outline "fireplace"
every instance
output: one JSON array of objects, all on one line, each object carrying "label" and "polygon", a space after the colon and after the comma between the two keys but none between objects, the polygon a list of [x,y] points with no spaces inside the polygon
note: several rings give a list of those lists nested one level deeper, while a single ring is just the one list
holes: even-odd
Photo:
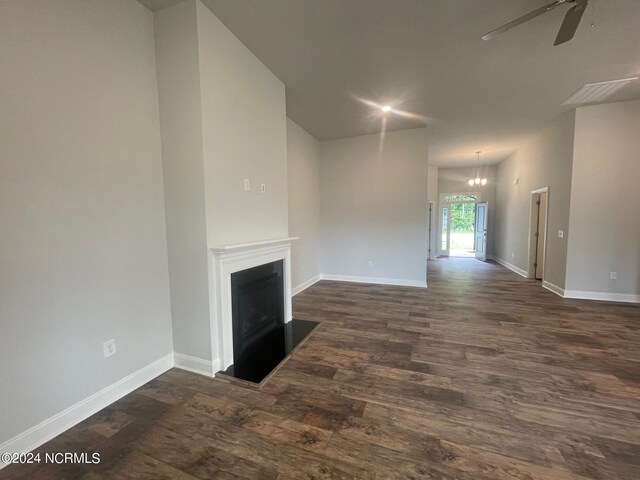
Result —
[{"label": "fireplace", "polygon": [[231,274],[233,345],[234,365],[238,365],[248,358],[254,355],[268,335],[284,325],[284,292],[283,259],[237,272]]},{"label": "fireplace", "polygon": [[233,363],[223,372],[227,375],[257,383],[265,379],[285,358],[313,329],[318,323],[296,319],[285,323],[285,297],[284,260],[278,260],[269,263],[235,272],[230,275],[233,342]]},{"label": "fireplace", "polygon": [[210,305],[213,361],[212,371],[259,383],[265,379],[285,358],[317,326],[316,322],[292,319],[290,260],[290,245],[297,237],[290,237],[242,244],[222,245],[210,248],[209,263]]}]

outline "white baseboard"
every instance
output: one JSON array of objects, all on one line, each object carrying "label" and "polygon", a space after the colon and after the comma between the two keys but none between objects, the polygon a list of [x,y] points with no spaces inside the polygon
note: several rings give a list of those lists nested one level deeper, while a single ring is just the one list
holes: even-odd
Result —
[{"label": "white baseboard", "polygon": [[493,259],[494,260],[498,263],[502,265],[512,271],[526,278],[527,278],[527,272],[524,270],[504,260],[494,256]]},{"label": "white baseboard", "polygon": [[292,291],[292,296],[294,296],[308,288],[322,279],[322,276],[323,275],[319,274],[293,288]]},{"label": "white baseboard", "polygon": [[564,298],[606,301],[632,303],[640,303],[640,295],[630,294],[624,294],[601,292],[586,291],[564,290]]},{"label": "white baseboard", "polygon": [[174,367],[195,373],[211,377],[214,377],[216,372],[220,371],[220,360],[216,358],[213,362],[195,357],[174,352]]},{"label": "white baseboard", "polygon": [[548,290],[564,298],[605,301],[617,302],[634,303],[640,303],[640,295],[628,294],[621,294],[601,292],[566,290],[558,286],[547,281],[543,281],[542,286]]},{"label": "white baseboard", "polygon": [[545,280],[543,280],[542,284],[543,288],[544,288],[562,297],[565,297],[565,290],[562,288],[552,283]]},{"label": "white baseboard", "polygon": [[427,288],[427,284],[426,281],[419,281],[400,279],[378,277],[356,276],[339,275],[329,274],[322,274],[320,279],[324,280],[350,282],[376,284],[390,285],[397,286],[405,286],[412,287]]},{"label": "white baseboard", "polygon": [[[174,366],[174,355],[171,353],[108,386],[70,407],[30,428],[22,433],[6,441],[0,445],[0,453],[25,453],[31,451],[94,414],[162,374]],[[0,469],[7,465],[0,460]]]}]

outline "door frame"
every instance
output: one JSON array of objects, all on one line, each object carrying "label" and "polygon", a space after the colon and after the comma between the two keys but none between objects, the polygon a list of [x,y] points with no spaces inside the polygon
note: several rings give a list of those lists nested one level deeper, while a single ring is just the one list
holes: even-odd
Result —
[{"label": "door frame", "polygon": [[534,190],[532,190],[530,196],[530,217],[528,243],[528,257],[527,278],[531,279],[535,279],[535,277],[536,249],[537,239],[535,234],[537,229],[538,217],[536,215],[534,220],[534,212],[537,212],[537,206],[534,199],[537,194],[546,193],[547,195],[547,201],[545,207],[545,233],[543,241],[544,250],[543,261],[543,271],[542,280],[544,283],[546,272],[547,246],[548,233],[550,189],[548,186]]},{"label": "door frame", "polygon": [[[451,237],[450,233],[451,213],[450,204],[464,203],[475,204],[483,201],[481,191],[466,191],[464,192],[440,193],[438,201],[437,235],[437,239],[436,243],[437,249],[437,257],[450,257],[450,247]],[[442,215],[444,207],[448,207],[447,224],[447,230],[448,234],[447,239],[447,246],[446,250],[442,250],[442,240],[443,226]],[[475,201],[444,202],[443,199],[446,196],[464,196],[467,195],[476,197]],[[475,221],[474,223],[474,249],[475,247]]]}]

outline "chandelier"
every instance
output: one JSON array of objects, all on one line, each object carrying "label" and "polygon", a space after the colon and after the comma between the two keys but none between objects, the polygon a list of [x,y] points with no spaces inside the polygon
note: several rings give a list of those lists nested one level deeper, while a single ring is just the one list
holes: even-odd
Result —
[{"label": "chandelier", "polygon": [[468,182],[469,186],[476,187],[474,188],[479,188],[486,185],[487,183],[487,179],[485,178],[480,178],[479,169],[479,164],[481,151],[477,151],[476,154],[477,155],[476,174],[475,178],[469,179]]}]

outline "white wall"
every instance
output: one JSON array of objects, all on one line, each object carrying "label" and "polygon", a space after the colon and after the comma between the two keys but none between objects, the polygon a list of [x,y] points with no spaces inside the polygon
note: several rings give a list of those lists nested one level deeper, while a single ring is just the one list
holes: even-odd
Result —
[{"label": "white wall", "polygon": [[155,36],[161,125],[162,129],[162,152],[167,230],[174,346],[176,352],[208,360],[212,359],[209,319],[209,300],[204,179],[203,145],[196,7],[195,1],[185,1],[155,13]]},{"label": "white wall", "polygon": [[[324,274],[394,279],[407,283],[424,284],[426,275],[427,223],[427,155],[428,141],[426,128],[386,133],[383,142],[379,134],[321,142],[321,205],[322,247],[321,266]],[[370,260],[374,266],[367,267]]]},{"label": "white wall", "polygon": [[[480,167],[480,174],[481,178],[487,178],[487,185],[479,190],[481,201],[488,202],[487,255],[494,256],[495,234],[496,204],[496,191],[497,167],[492,165]],[[477,192],[474,188],[469,186],[467,182],[471,178],[475,178],[476,174],[476,167],[463,167],[461,168],[440,168],[438,172],[438,197],[443,194]],[[439,199],[437,199],[438,211],[438,223],[439,231],[441,231],[440,204]]]},{"label": "white wall", "polygon": [[[202,121],[208,242],[210,246],[240,243],[288,237],[286,110],[284,84],[259,61],[201,2],[196,0],[200,65],[200,81],[202,104]],[[244,191],[244,178],[251,179],[251,192]],[[263,182],[266,186],[266,193],[261,193],[260,186]]]},{"label": "white wall", "polygon": [[320,143],[292,120],[287,119],[288,180],[289,216],[289,232],[291,236],[301,237],[292,243],[292,285],[294,289],[317,277],[320,272]]},{"label": "white wall", "polygon": [[[568,256],[566,289],[575,292],[591,292],[640,297],[640,189],[637,184],[640,178],[640,101],[634,101],[577,108],[571,203],[569,249]],[[617,272],[617,280],[610,280],[610,272]]]},{"label": "white wall", "polygon": [[[545,280],[563,289],[565,284],[565,276],[571,183],[571,173],[573,154],[575,115],[573,111],[557,118],[543,129],[537,136],[499,165],[496,198],[495,244],[494,255],[498,258],[526,271],[528,266],[528,250],[531,200],[531,191],[547,186],[550,187],[548,201],[548,226],[545,271]],[[558,230],[564,230],[564,238],[558,238]],[[514,184],[514,179],[518,179],[518,184]]]},{"label": "white wall", "polygon": [[[172,346],[158,108],[152,13],[133,0],[5,0],[0,3],[0,190],[0,365],[0,443],[173,351]],[[114,338],[117,343],[117,355],[103,359],[103,341]]]}]

